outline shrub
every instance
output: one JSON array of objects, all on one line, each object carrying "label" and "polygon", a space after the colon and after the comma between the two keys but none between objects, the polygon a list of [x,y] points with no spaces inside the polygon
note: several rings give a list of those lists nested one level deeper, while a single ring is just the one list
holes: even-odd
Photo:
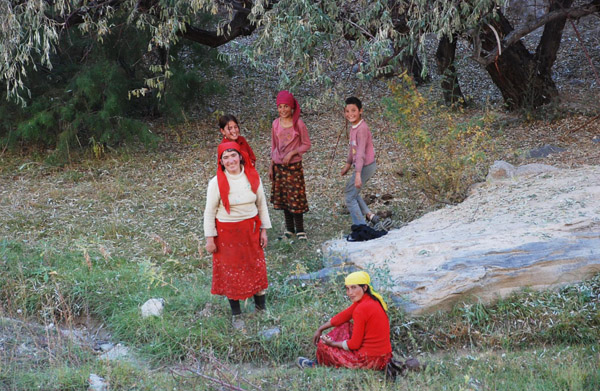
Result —
[{"label": "shrub", "polygon": [[397,128],[397,137],[406,154],[407,170],[418,187],[429,198],[437,202],[455,204],[464,200],[469,186],[483,177],[482,164],[493,147],[490,133],[492,117],[487,113],[480,117],[468,118],[463,111],[455,111],[451,108],[440,106],[426,99],[417,89],[414,81],[404,72],[398,82],[390,86],[392,96],[385,100],[387,115]]},{"label": "shrub", "polygon": [[[157,50],[147,51],[148,37],[125,24],[105,37],[101,45],[91,37],[76,30],[65,31],[53,59],[54,69],[30,69],[28,84],[33,86],[26,107],[20,107],[5,99],[5,92],[0,105],[0,114],[9,112],[0,128],[0,146],[33,145],[56,150],[51,159],[58,163],[66,161],[71,150],[89,147],[96,156],[100,156],[104,146],[117,146],[126,142],[140,142],[147,146],[155,145],[158,140],[143,121],[148,117],[161,115],[168,121],[180,121],[185,119],[185,113],[209,95],[222,91],[220,84],[208,78],[204,72],[211,67],[224,65],[217,59],[216,51],[198,46],[193,47],[180,44],[172,48],[169,53],[162,53]],[[169,77],[165,82],[161,95],[154,90],[145,88],[143,96],[129,93],[157,76],[149,72],[147,64],[169,63]]]}]

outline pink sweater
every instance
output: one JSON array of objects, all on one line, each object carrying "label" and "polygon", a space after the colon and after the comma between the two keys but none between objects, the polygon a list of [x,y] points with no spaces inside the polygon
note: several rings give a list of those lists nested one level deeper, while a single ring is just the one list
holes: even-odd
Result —
[{"label": "pink sweater", "polygon": [[294,155],[290,162],[291,163],[302,161],[302,155],[310,149],[311,144],[306,126],[302,120],[303,119],[298,119],[296,127],[283,128],[280,124],[279,118],[273,120],[272,133],[271,158],[275,164],[283,164],[283,159],[288,152],[295,150],[299,153]]},{"label": "pink sweater", "polygon": [[355,164],[355,172],[361,172],[363,167],[372,163],[375,162],[375,156],[371,132],[368,126],[363,119],[359,124],[351,127],[349,139],[349,150],[347,160],[347,164]]}]

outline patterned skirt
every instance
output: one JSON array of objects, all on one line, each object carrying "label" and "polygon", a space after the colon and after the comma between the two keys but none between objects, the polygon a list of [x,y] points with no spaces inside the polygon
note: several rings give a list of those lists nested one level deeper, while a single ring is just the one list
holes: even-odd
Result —
[{"label": "patterned skirt", "polygon": [[304,178],[303,174],[302,161],[288,165],[274,164],[273,173],[273,180],[270,200],[273,205],[274,209],[287,210],[293,213],[304,213],[309,210],[306,195]]},{"label": "patterned skirt", "polygon": [[253,218],[237,222],[222,222],[216,220],[217,235],[214,240],[218,250],[213,254],[213,273],[211,294],[222,295],[233,300],[244,300],[263,290],[268,287],[266,264],[264,253],[260,245],[260,219],[258,215]]},{"label": "patterned skirt", "polygon": [[[364,369],[383,370],[392,356],[392,352],[381,356],[368,356],[358,351],[347,351],[343,349],[329,346],[320,341],[317,346],[317,361],[319,365],[332,366],[337,368],[342,367],[353,369],[359,368]],[[353,323],[347,322],[335,328],[327,335],[334,341],[343,341],[351,338]]]}]

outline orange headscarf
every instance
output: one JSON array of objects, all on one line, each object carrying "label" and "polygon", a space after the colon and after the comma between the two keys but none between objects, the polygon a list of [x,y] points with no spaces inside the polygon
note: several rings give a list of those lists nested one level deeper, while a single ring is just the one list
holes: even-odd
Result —
[{"label": "orange headscarf", "polygon": [[252,164],[247,153],[241,150],[240,146],[235,142],[227,142],[219,144],[218,149],[217,174],[217,178],[219,191],[222,202],[228,214],[230,213],[230,206],[228,197],[230,188],[226,175],[221,164],[222,154],[227,150],[232,149],[237,151],[242,157],[245,163],[244,168],[244,172],[251,186],[252,191],[256,193],[260,183],[260,178],[257,171]]}]

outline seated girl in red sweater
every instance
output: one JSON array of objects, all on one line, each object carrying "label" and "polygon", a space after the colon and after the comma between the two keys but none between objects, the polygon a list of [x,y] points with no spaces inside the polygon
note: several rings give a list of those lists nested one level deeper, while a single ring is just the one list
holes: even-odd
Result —
[{"label": "seated girl in red sweater", "polygon": [[[346,293],[353,303],[350,307],[336,315],[318,328],[313,337],[313,341],[317,347],[317,363],[304,357],[299,357],[297,363],[301,368],[312,367],[318,364],[327,366],[383,370],[392,356],[389,319],[386,312],[387,306],[382,297],[374,291],[370,283],[370,277],[365,271],[350,273],[345,279]],[[336,327],[328,335],[322,336],[323,331],[332,327]]]}]

